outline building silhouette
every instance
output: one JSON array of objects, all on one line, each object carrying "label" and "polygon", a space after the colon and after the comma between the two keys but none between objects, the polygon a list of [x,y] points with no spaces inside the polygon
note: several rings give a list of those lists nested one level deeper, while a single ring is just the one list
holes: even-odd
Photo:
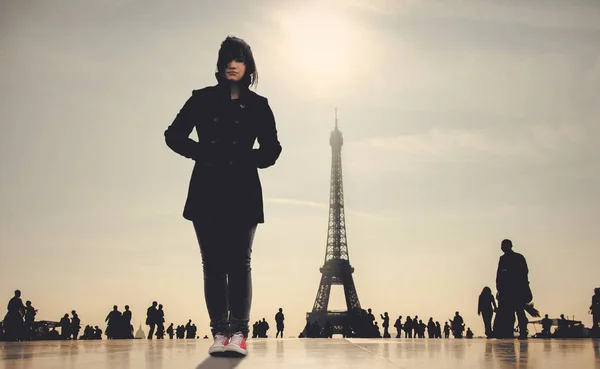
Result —
[{"label": "building silhouette", "polygon": [[[307,313],[307,321],[312,324],[318,323],[318,327],[333,326],[333,334],[343,334],[348,331],[352,320],[352,315],[359,316],[361,308],[352,275],[354,270],[349,261],[345,219],[341,151],[343,143],[343,138],[338,126],[336,108],[335,121],[335,127],[330,136],[330,143],[332,150],[330,196],[328,230],[326,250],[324,264],[320,269],[322,275],[313,307],[311,312]],[[332,285],[343,285],[347,311],[329,311],[328,307]]]}]

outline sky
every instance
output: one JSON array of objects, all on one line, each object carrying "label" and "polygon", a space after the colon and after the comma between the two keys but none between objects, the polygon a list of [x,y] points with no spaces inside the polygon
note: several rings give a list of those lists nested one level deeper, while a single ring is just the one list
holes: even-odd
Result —
[{"label": "sky", "polygon": [[[8,1],[0,2],[0,298],[7,303],[16,288],[39,310],[37,319],[57,321],[66,313],[77,309],[83,324],[101,325],[114,304],[131,306],[136,331],[153,299],[164,305],[167,323],[183,324],[192,318],[201,336],[209,333],[200,254],[191,223],[181,217],[193,162],[177,155],[165,146],[163,133],[193,90],[216,84],[214,73],[219,45],[229,34],[241,37],[251,45],[260,77],[256,93],[269,98],[283,150],[277,164],[261,171],[266,221],[259,226],[253,246],[253,297],[251,322],[267,317],[274,337],[274,315],[281,306],[286,316],[286,336],[298,336],[316,297],[326,246],[331,156],[329,141],[336,106],[344,142],[342,156],[349,256],[360,305],[375,312],[445,321],[459,311],[476,335],[483,335],[483,323],[477,315],[477,298],[484,286],[494,287],[501,240],[509,237],[528,262],[535,307],[554,318],[562,313],[591,325],[588,309],[595,286],[600,288],[600,226],[600,2],[580,0],[508,1],[473,0],[173,1],[106,0]],[[342,287],[333,289],[329,308],[344,309]]]}]

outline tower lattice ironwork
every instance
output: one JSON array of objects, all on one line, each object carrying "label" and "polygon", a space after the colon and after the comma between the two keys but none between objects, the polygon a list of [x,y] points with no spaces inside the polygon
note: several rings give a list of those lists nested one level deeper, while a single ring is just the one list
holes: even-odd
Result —
[{"label": "tower lattice ironwork", "polygon": [[[324,264],[320,269],[322,275],[315,301],[311,312],[307,314],[309,322],[317,322],[321,328],[329,322],[333,327],[333,333],[342,333],[348,330],[352,315],[360,313],[361,308],[354,282],[352,275],[354,270],[349,261],[344,205],[342,166],[341,152],[343,143],[343,138],[338,126],[336,108],[335,119],[335,127],[330,136],[330,143],[332,150],[329,214],[326,250]],[[347,311],[328,311],[328,307],[332,285],[343,285]]]}]

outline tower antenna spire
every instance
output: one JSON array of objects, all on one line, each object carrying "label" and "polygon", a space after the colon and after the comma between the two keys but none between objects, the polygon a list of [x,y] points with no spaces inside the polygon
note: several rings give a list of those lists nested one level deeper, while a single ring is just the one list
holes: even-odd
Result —
[{"label": "tower antenna spire", "polygon": [[337,106],[335,109],[335,129],[338,129],[338,125],[337,112]]}]

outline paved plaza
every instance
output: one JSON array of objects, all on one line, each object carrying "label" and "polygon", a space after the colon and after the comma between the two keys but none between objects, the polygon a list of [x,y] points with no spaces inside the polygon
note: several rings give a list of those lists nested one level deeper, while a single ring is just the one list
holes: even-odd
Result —
[{"label": "paved plaza", "polygon": [[443,369],[458,368],[462,369],[481,368],[600,369],[600,340],[584,339],[547,340],[531,339],[527,341],[475,339],[471,340],[387,339],[337,339],[252,339],[248,341],[249,356],[242,359],[210,357],[206,352],[211,343],[207,340],[112,340],[90,341],[41,341],[20,343],[12,342],[0,342],[1,359],[0,369],[23,369],[79,368],[88,369],[160,369],[259,368],[263,369],[280,368],[359,368],[363,369],[394,368]]}]

